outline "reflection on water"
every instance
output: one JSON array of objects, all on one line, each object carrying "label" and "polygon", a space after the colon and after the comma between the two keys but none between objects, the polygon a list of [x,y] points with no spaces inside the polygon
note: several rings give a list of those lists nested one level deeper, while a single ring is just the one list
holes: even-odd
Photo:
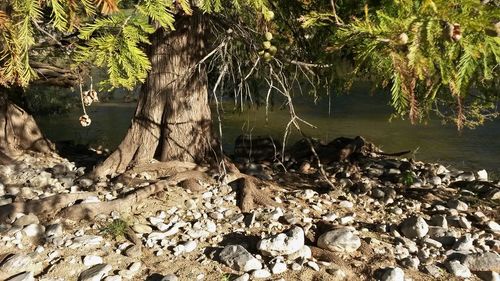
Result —
[{"label": "reflection on water", "polygon": [[[387,95],[378,92],[374,96],[362,95],[363,89],[354,89],[354,94],[332,97],[330,111],[327,97],[315,104],[308,98],[298,97],[294,103],[298,115],[316,126],[316,129],[301,125],[307,135],[328,140],[341,136],[352,137],[360,135],[379,145],[387,152],[396,152],[410,149],[416,151],[415,158],[419,160],[449,163],[461,168],[475,170],[483,168],[496,175],[500,175],[500,119],[473,130],[466,129],[459,133],[452,124],[443,126],[439,121],[431,120],[427,124],[411,125],[408,121],[400,120],[388,121],[390,114]],[[40,126],[49,138],[56,141],[72,139],[79,143],[100,145],[114,149],[124,136],[129,125],[135,108],[135,104],[106,103],[94,105],[87,110],[92,119],[92,126],[83,129],[78,122],[79,111],[66,116],[39,118]],[[281,110],[276,106],[270,110],[266,120],[265,108],[249,109],[242,112],[233,110],[233,105],[229,102],[224,105],[223,128],[224,148],[231,153],[234,139],[243,132],[255,135],[270,135],[282,139],[286,125],[290,119],[286,109]],[[294,129],[288,141],[293,142],[301,137]]]}]

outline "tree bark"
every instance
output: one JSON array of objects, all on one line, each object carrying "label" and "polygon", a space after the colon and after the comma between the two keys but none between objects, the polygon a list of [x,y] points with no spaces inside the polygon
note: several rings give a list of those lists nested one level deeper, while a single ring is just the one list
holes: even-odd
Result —
[{"label": "tree bark", "polygon": [[207,77],[204,67],[198,64],[205,54],[206,50],[204,33],[205,27],[202,15],[189,16],[184,16],[176,20],[176,31],[167,31],[160,28],[150,36],[151,43],[148,52],[152,68],[142,88],[134,117],[131,126],[119,147],[101,164],[94,169],[94,176],[101,177],[124,172],[128,166],[146,163],[157,155],[160,161],[177,160],[191,162],[199,162],[205,159],[208,155],[213,138],[211,130],[211,116],[208,102]]},{"label": "tree bark", "polygon": [[7,164],[13,161],[14,158],[20,155],[26,150],[30,150],[39,152],[48,153],[54,150],[53,144],[44,137],[32,116],[18,106],[9,101],[5,93],[0,93],[0,164]]}]

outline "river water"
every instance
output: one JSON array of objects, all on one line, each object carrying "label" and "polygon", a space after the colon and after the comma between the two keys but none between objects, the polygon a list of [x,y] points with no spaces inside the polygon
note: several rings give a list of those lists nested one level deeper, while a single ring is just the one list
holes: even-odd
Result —
[{"label": "river water", "polygon": [[[315,103],[311,97],[296,97],[294,103],[297,115],[318,128],[311,128],[304,124],[300,125],[307,135],[327,140],[342,136],[349,137],[360,135],[380,146],[385,152],[414,151],[412,157],[418,160],[444,163],[466,170],[485,169],[497,179],[500,174],[500,120],[489,122],[483,126],[473,130],[467,129],[459,132],[453,124],[442,125],[439,120],[431,120],[423,124],[412,125],[406,120],[389,120],[391,112],[388,94],[381,92],[371,95],[363,94],[367,91],[366,87],[355,87],[350,95],[324,97]],[[41,117],[36,120],[49,139],[56,141],[65,140],[73,140],[77,143],[88,144],[95,146],[101,145],[113,149],[118,145],[130,124],[135,107],[133,103],[113,103],[97,103],[87,109],[92,121],[91,126],[84,128],[80,126],[78,121],[81,111],[72,112],[66,116]],[[240,134],[269,135],[281,139],[290,117],[287,109],[280,109],[280,104],[277,100],[274,106],[269,108],[267,116],[265,107],[236,109],[230,100],[223,104],[224,113],[222,123],[224,149],[232,153],[234,139]],[[300,134],[293,129],[288,144],[300,139]]]}]

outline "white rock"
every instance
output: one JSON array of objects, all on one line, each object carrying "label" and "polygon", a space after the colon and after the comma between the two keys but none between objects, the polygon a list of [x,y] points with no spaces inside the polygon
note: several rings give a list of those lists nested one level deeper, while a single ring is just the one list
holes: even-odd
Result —
[{"label": "white rock", "polygon": [[340,207],[349,209],[353,208],[354,204],[352,202],[345,200],[341,201],[340,200],[339,205]]},{"label": "white rock", "polygon": [[84,236],[77,237],[73,239],[73,244],[70,245],[69,248],[74,249],[78,248],[82,246],[95,246],[101,244],[103,240],[103,237],[94,235],[82,235]]},{"label": "white rock", "polygon": [[58,223],[54,224],[48,225],[44,234],[48,237],[59,237],[63,235],[63,228],[62,224]]},{"label": "white rock", "polygon": [[488,181],[488,174],[486,170],[482,169],[482,170],[477,171],[477,180],[482,181]]},{"label": "white rock", "polygon": [[307,265],[316,271],[320,271],[319,265],[315,262],[313,261],[309,261],[308,260]]},{"label": "white rock", "polygon": [[248,252],[245,248],[240,245],[229,245],[224,248],[219,255],[220,260],[228,266],[233,269],[246,272],[253,270],[257,270],[262,268],[261,262]]},{"label": "white rock", "polygon": [[429,228],[426,222],[422,217],[418,216],[414,216],[407,219],[402,222],[400,226],[401,232],[407,237],[411,239],[424,237],[427,233]]},{"label": "white rock", "polygon": [[361,245],[361,241],[359,237],[353,233],[350,229],[346,228],[334,229],[336,230],[329,231],[321,235],[318,239],[317,243],[319,247],[327,250],[339,252],[353,252],[357,250]]},{"label": "white rock", "polygon": [[168,274],[164,276],[161,280],[162,281],[178,281],[179,279],[176,275],[172,274]]},{"label": "white rock", "polygon": [[263,253],[271,256],[288,255],[298,251],[304,246],[304,232],[302,228],[297,226],[295,226],[285,233],[278,234],[269,238],[260,240],[257,245],[257,249]]},{"label": "white rock", "polygon": [[339,222],[341,223],[339,224],[345,225],[350,223],[354,221],[354,217],[352,216],[345,216],[341,218],[340,218]]},{"label": "white rock", "polygon": [[140,263],[142,262],[133,262],[128,268],[128,270],[134,273],[138,272],[140,269],[142,264]]},{"label": "white rock", "polygon": [[310,189],[305,189],[307,190],[304,190],[302,198],[306,200],[314,197],[314,196],[318,193]]},{"label": "white rock", "polygon": [[94,255],[88,255],[83,258],[83,264],[88,267],[103,263],[103,261],[102,257]]},{"label": "white rock", "polygon": [[447,202],[447,206],[450,208],[455,209],[458,211],[462,211],[464,212],[468,210],[468,206],[467,203],[464,202],[456,199],[452,199]]},{"label": "white rock", "polygon": [[272,261],[270,267],[272,274],[280,274],[286,271],[287,271],[287,266],[285,262],[282,260],[278,259],[274,261],[274,264]]},{"label": "white rock", "polygon": [[270,213],[270,220],[274,221],[278,221],[280,217],[282,217],[284,214],[282,209],[278,207],[279,208],[277,208],[273,211]]},{"label": "white rock", "polygon": [[163,223],[164,222],[164,218],[158,217],[149,217],[148,219],[153,226],[155,226],[159,224],[159,223]]},{"label": "white rock", "polygon": [[137,233],[140,234],[148,234],[152,232],[153,230],[149,225],[143,224],[135,224],[132,226],[132,230]]},{"label": "white rock", "polygon": [[489,221],[487,224],[488,229],[494,232],[500,232],[500,225],[494,221]]},{"label": "white rock", "polygon": [[250,275],[247,273],[246,273],[242,275],[233,280],[234,281],[249,281],[250,279]]},{"label": "white rock", "polygon": [[384,273],[381,278],[381,281],[404,281],[404,272],[401,268],[397,267],[393,268],[386,269]]},{"label": "white rock", "polygon": [[195,250],[197,246],[197,243],[198,242],[190,240],[192,241],[187,241],[187,242],[183,244],[184,248],[184,252],[188,253],[193,251]]},{"label": "white rock", "polygon": [[251,278],[254,279],[263,279],[271,277],[271,273],[266,269],[260,269],[253,271],[251,274]]},{"label": "white rock", "polygon": [[453,274],[454,276],[464,278],[470,278],[472,275],[469,269],[465,266],[461,264],[460,263],[459,261],[455,260],[451,261],[449,261],[445,263],[445,265],[449,272]]},{"label": "white rock", "polygon": [[337,219],[338,217],[338,215],[334,213],[330,213],[328,214],[324,216],[323,215],[323,220],[330,222],[331,222]]},{"label": "white rock", "polygon": [[45,231],[45,227],[41,225],[37,224],[31,224],[24,227],[23,231],[26,236],[31,237],[37,237],[42,235]]}]

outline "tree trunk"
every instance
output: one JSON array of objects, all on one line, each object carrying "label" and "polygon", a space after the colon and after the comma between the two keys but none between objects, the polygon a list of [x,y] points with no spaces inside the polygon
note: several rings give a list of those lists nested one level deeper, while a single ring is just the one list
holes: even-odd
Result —
[{"label": "tree trunk", "polygon": [[152,68],[142,88],[135,114],[130,127],[124,139],[117,149],[101,164],[94,169],[94,176],[99,177],[121,173],[130,165],[137,165],[147,162],[157,155],[161,161],[177,160],[195,162],[203,161],[208,155],[212,141],[210,108],[208,103],[207,78],[204,67],[196,64],[204,57],[206,49],[204,38],[205,25],[200,14],[179,18],[176,22],[176,30],[171,32],[159,28],[150,38],[151,43],[148,52]]},{"label": "tree trunk", "polygon": [[46,153],[53,151],[53,146],[42,134],[35,121],[32,116],[18,106],[9,101],[5,93],[0,93],[0,164],[8,164],[16,157],[22,154],[25,150],[29,150]]}]

